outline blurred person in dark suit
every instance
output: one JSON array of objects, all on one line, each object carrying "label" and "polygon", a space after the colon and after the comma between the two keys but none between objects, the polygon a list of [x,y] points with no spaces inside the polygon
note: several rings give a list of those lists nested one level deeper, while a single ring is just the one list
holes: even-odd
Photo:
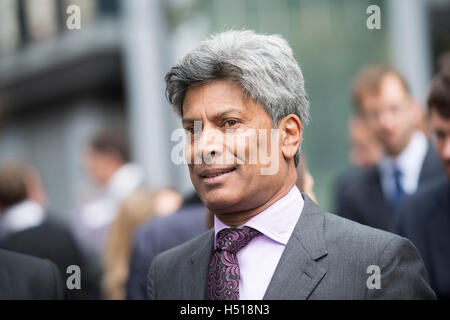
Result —
[{"label": "blurred person in dark suit", "polygon": [[[303,75],[289,45],[281,36],[257,34],[250,30],[235,31],[231,30],[211,36],[185,55],[166,75],[166,91],[168,99],[182,119],[183,127],[186,131],[186,158],[192,182],[203,203],[214,215],[214,228],[185,243],[160,254],[153,260],[148,273],[147,292],[150,300],[179,299],[191,300],[200,299],[220,300],[273,299],[434,299],[435,295],[427,283],[426,271],[417,251],[408,240],[387,232],[365,226],[323,211],[305,193],[301,193],[296,184],[303,129],[309,119],[309,103],[305,92]],[[376,291],[368,284],[367,269],[374,264],[378,266],[382,284]]]},{"label": "blurred person in dark suit", "polygon": [[13,161],[1,164],[0,167],[0,247],[12,251],[48,259],[55,263],[59,269],[61,274],[66,274],[67,268],[71,265],[76,265],[80,267],[83,273],[81,290],[66,290],[66,298],[71,299],[88,299],[97,297],[98,291],[89,275],[88,266],[84,257],[79,249],[71,232],[62,224],[49,217],[46,211],[45,192],[38,171],[27,163],[19,161]]},{"label": "blurred person in dark suit", "polygon": [[[360,171],[377,165],[384,155],[384,151],[381,143],[375,134],[373,130],[362,116],[356,114],[351,117],[348,126],[348,131],[350,143],[350,149],[349,158],[351,166],[338,176],[335,182],[334,189],[334,205],[336,206],[339,201],[347,191],[347,189],[352,187],[353,183],[353,179],[357,179],[360,174]],[[338,207],[335,212],[340,212]]]},{"label": "blurred person in dark suit", "polygon": [[181,208],[173,214],[166,217],[159,217],[151,220],[139,228],[134,239],[129,268],[129,274],[127,284],[127,299],[136,300],[143,300],[147,299],[147,293],[146,288],[148,271],[151,263],[156,256],[160,253],[185,242],[197,236],[206,230],[208,226],[208,221],[207,210],[196,193],[194,193],[185,200]]},{"label": "blurred person in dark suit", "polygon": [[55,264],[50,261],[39,258],[0,249],[0,300],[60,300],[64,298],[63,284],[60,273]]},{"label": "blurred person in dark suit", "polygon": [[114,222],[110,225],[104,252],[103,253],[103,265],[104,269],[103,282],[103,298],[113,300],[123,300],[126,296],[126,286],[129,273],[129,261],[131,253],[133,238],[136,230],[142,225],[150,221],[158,215],[163,216],[167,216],[176,211],[181,203],[181,197],[172,189],[164,189],[157,191],[149,190],[151,189],[140,188],[134,192],[122,202],[118,215]]},{"label": "blurred person in dark suit", "polygon": [[107,230],[109,226],[114,220],[117,214],[121,201],[122,201],[144,183],[144,170],[139,166],[131,162],[127,133],[122,128],[116,127],[106,127],[99,130],[92,138],[86,150],[84,161],[84,166],[92,180],[100,187],[97,194],[92,195],[92,199],[82,206],[80,210],[75,215],[73,223],[75,234],[85,250],[91,255],[93,259],[100,261],[100,256],[102,252]]},{"label": "blurred person in dark suit", "polygon": [[366,169],[355,172],[347,186],[338,192],[337,205],[337,212],[342,216],[366,225],[385,230],[392,231],[395,217],[395,212],[404,196],[415,192],[419,186],[443,174],[443,169],[436,152],[419,126],[417,104],[410,94],[405,79],[396,71],[388,67],[375,65],[367,67],[361,70],[355,78],[353,86],[353,99],[358,113],[363,117],[374,131],[385,151],[384,157],[375,165]]},{"label": "blurred person in dark suit", "polygon": [[440,70],[433,80],[428,99],[428,105],[429,123],[436,148],[447,174],[426,184],[414,195],[407,197],[399,209],[396,230],[399,234],[408,238],[414,243],[422,255],[430,277],[431,284],[439,299],[450,299],[450,175],[450,53],[442,58]]}]

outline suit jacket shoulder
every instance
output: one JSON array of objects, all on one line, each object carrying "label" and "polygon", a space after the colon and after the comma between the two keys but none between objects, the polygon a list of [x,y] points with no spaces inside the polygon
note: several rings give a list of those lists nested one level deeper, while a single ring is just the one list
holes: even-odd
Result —
[{"label": "suit jacket shoulder", "polygon": [[450,236],[448,231],[450,227],[450,183],[446,176],[440,179],[436,179],[425,185],[417,192],[415,196],[408,197],[403,203],[398,212],[398,217],[396,225],[396,229],[398,233],[410,239],[421,253],[430,276],[430,281],[433,288],[436,292],[438,298],[448,299],[450,296],[450,279],[448,276],[448,271],[450,267],[450,255],[445,253],[450,252]]},{"label": "suit jacket shoulder", "polygon": [[[269,299],[432,299],[436,297],[428,284],[427,275],[421,258],[417,251],[410,241],[388,232],[369,227],[323,211],[304,195],[305,203],[304,209],[289,241],[284,251],[264,298]],[[370,283],[372,277],[376,280],[374,284]]]},{"label": "suit jacket shoulder", "polygon": [[149,299],[188,299],[201,300],[205,298],[206,290],[206,284],[209,262],[212,253],[214,237],[214,230],[210,229],[202,234],[178,246],[157,255],[150,267],[148,275],[147,288],[147,294]]},{"label": "suit jacket shoulder", "polygon": [[391,222],[393,214],[392,210],[389,204],[386,200],[381,185],[381,179],[377,166],[364,169],[358,169],[353,173],[352,178],[343,190],[337,190],[336,211],[342,217],[367,225],[384,230],[391,230]]},{"label": "suit jacket shoulder", "polygon": [[206,231],[205,220],[206,211],[205,206],[193,203],[183,207],[172,215],[151,220],[138,230],[134,239],[130,265],[130,271],[127,283],[127,299],[137,299],[141,300],[147,298],[147,276],[150,264],[158,254],[194,238],[202,233]]},{"label": "suit jacket shoulder", "polygon": [[63,299],[64,296],[60,273],[54,263],[47,260],[21,254],[15,253],[0,249],[0,299],[29,300],[29,299],[36,300],[37,299],[42,300]]},{"label": "suit jacket shoulder", "polygon": [[443,167],[438,154],[435,148],[432,143],[428,143],[428,149],[422,164],[419,179],[419,184],[444,176],[445,176],[445,171]]},{"label": "suit jacket shoulder", "polygon": [[421,186],[417,192],[413,195],[406,196],[397,213],[396,229],[400,234],[404,234],[404,231],[413,225],[421,228],[420,224],[430,220],[430,216],[440,211],[439,208],[446,206],[446,201],[449,195],[450,185],[446,176],[444,176],[430,181]]},{"label": "suit jacket shoulder", "polygon": [[65,291],[66,298],[70,300],[91,299],[98,299],[100,296],[100,290],[99,286],[100,278],[94,270],[95,265],[84,256],[70,230],[62,223],[56,220],[50,218],[45,220],[41,225],[12,234],[0,243],[0,248],[10,251],[50,260],[57,266],[60,273],[65,274],[68,267],[72,265],[78,265],[83,271],[83,275],[81,279],[81,284],[82,290],[69,290],[67,287]]}]

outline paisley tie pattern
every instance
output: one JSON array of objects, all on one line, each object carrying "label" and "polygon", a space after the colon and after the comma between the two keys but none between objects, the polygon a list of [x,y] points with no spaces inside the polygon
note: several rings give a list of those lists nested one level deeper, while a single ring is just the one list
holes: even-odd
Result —
[{"label": "paisley tie pattern", "polygon": [[208,300],[239,300],[239,289],[240,271],[237,256],[237,252],[244,247],[255,237],[261,235],[260,232],[249,227],[245,227],[240,229],[236,228],[229,228],[221,230],[217,235],[215,250],[210,263],[208,281]]}]

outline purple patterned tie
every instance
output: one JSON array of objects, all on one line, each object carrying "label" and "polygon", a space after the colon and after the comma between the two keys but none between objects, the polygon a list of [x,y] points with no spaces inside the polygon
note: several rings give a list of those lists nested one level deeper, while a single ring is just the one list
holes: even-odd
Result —
[{"label": "purple patterned tie", "polygon": [[255,237],[262,234],[260,232],[249,227],[245,227],[241,229],[235,228],[229,228],[221,230],[217,235],[216,246],[209,268],[208,285],[208,300],[239,300],[239,289],[240,271],[237,256],[237,252],[244,247]]}]

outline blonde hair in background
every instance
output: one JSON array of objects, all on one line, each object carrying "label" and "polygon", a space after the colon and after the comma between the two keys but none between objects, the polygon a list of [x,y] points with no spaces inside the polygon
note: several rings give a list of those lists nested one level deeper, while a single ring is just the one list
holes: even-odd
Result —
[{"label": "blonde hair in background", "polygon": [[129,270],[129,262],[133,238],[135,230],[142,224],[155,216],[156,212],[155,207],[155,200],[158,192],[147,189],[138,189],[122,202],[117,218],[111,225],[108,234],[103,255],[103,266],[104,270],[103,283],[103,295],[105,299],[109,299],[118,300],[125,299],[125,288]]}]

